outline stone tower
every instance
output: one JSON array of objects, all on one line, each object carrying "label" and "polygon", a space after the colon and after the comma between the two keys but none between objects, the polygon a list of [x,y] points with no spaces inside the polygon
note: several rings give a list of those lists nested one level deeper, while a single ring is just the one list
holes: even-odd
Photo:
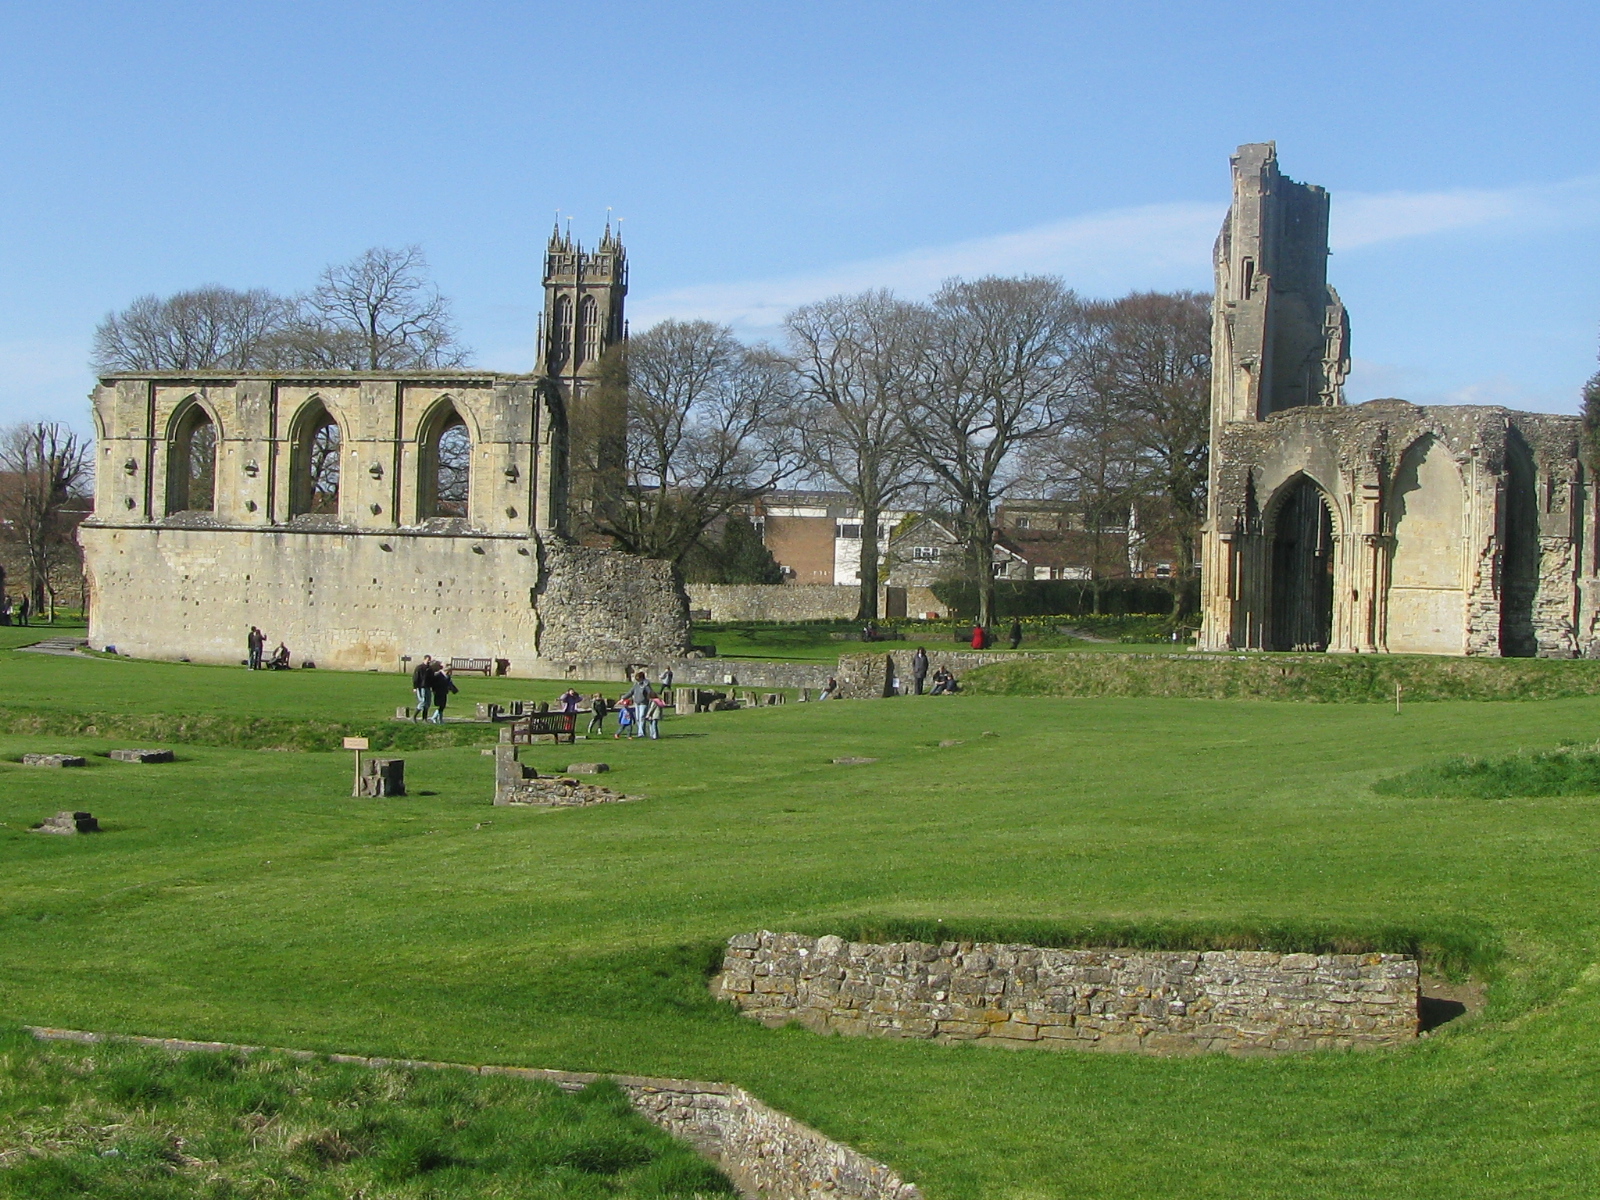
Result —
[{"label": "stone tower", "polygon": [[627,288],[627,262],[624,247],[608,221],[600,244],[591,253],[557,227],[548,243],[544,273],[545,307],[542,315],[538,372],[548,378],[560,392],[568,415],[569,480],[568,499],[570,529],[581,538],[593,533],[595,515],[625,482],[626,383],[615,361],[605,362],[606,351],[626,339],[624,304]]},{"label": "stone tower", "polygon": [[1295,182],[1279,173],[1274,142],[1241,145],[1232,159],[1233,201],[1215,245],[1214,353],[1212,418],[1215,429],[1229,422],[1262,420],[1275,411],[1307,405],[1343,404],[1343,382],[1349,367],[1349,318],[1336,293],[1327,284],[1329,197],[1324,188]]}]

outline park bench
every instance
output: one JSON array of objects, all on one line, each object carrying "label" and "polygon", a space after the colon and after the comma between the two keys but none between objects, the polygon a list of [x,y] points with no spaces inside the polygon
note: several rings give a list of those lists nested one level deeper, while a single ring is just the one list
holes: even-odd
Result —
[{"label": "park bench", "polygon": [[551,738],[557,744],[575,744],[577,715],[551,712],[525,716],[513,722],[509,729],[502,732],[502,740],[515,744],[533,744],[541,738]]},{"label": "park bench", "polygon": [[494,675],[504,676],[509,668],[509,660],[505,659],[462,657],[453,657],[450,661],[451,671],[473,673],[480,672],[487,677]]}]

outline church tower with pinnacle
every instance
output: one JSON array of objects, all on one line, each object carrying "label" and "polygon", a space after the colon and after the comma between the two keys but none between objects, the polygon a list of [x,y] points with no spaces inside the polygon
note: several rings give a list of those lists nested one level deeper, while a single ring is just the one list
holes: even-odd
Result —
[{"label": "church tower with pinnacle", "polygon": [[623,489],[626,473],[626,376],[619,355],[606,353],[626,340],[624,304],[628,284],[626,252],[609,219],[597,248],[588,252],[557,225],[548,243],[544,272],[545,307],[541,318],[538,371],[561,393],[568,417],[568,510],[571,531],[583,541],[605,540],[600,532],[607,503]]}]

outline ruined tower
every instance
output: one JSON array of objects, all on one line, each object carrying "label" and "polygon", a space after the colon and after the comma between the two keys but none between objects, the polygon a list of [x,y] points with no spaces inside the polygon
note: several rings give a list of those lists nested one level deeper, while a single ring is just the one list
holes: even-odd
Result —
[{"label": "ruined tower", "polygon": [[614,356],[607,360],[606,352],[626,339],[624,304],[627,288],[627,262],[624,247],[608,221],[601,242],[590,252],[557,227],[548,243],[544,273],[545,306],[541,319],[538,372],[548,378],[562,395],[568,419],[569,474],[567,495],[571,531],[581,538],[593,533],[594,517],[622,487],[625,479],[626,381]]},{"label": "ruined tower", "polygon": [[1264,419],[1270,413],[1305,405],[1342,405],[1342,387],[1349,365],[1349,318],[1336,293],[1327,284],[1329,197],[1324,188],[1295,182],[1279,173],[1274,142],[1241,145],[1231,160],[1234,196],[1214,249],[1216,287],[1214,313],[1213,424]]}]

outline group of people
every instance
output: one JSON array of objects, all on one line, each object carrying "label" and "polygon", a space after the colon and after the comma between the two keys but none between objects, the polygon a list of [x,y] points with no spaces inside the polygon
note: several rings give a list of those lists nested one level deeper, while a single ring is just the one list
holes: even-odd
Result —
[{"label": "group of people", "polygon": [[[970,637],[970,644],[973,650],[984,650],[993,645],[994,640],[988,629],[975,622]],[[1009,648],[1013,650],[1018,649],[1023,639],[1023,630],[1019,619],[1013,618],[1008,636]]]},{"label": "group of people", "polygon": [[14,600],[8,594],[0,602],[0,624],[9,625],[14,624],[24,626],[28,625],[31,611],[31,599],[26,593]]},{"label": "group of people", "polygon": [[251,670],[286,670],[290,668],[290,650],[281,640],[269,660],[265,658],[265,636],[258,627],[251,626],[247,638],[247,667]]},{"label": "group of people", "polygon": [[425,654],[412,673],[412,686],[416,699],[413,720],[443,724],[449,696],[459,691],[453,680],[453,669]]},{"label": "group of people", "polygon": [[[929,658],[924,647],[918,646],[911,660],[911,670],[914,694],[922,695],[929,680]],[[955,694],[960,689],[955,676],[947,667],[942,665],[933,671],[931,678],[932,686],[928,694],[935,695]]]},{"label": "group of people", "polygon": [[[668,668],[662,675],[659,689],[651,685],[644,671],[638,671],[631,680],[628,690],[614,700],[609,699],[602,693],[596,692],[590,700],[590,720],[586,731],[591,736],[603,736],[606,716],[615,711],[617,717],[617,727],[613,739],[626,737],[659,739],[661,717],[667,705],[673,680],[672,670]],[[582,698],[575,689],[570,688],[560,697],[561,711],[572,715],[574,723]]]}]

